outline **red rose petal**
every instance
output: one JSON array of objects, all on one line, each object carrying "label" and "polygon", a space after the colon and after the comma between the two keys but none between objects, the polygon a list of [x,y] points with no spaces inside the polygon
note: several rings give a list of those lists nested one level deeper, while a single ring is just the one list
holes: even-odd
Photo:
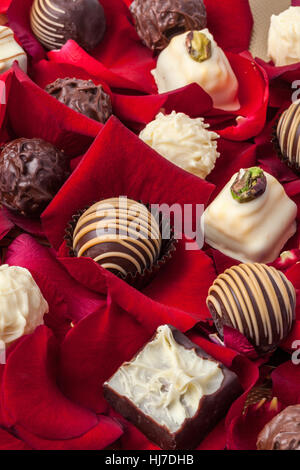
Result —
[{"label": "red rose petal", "polygon": [[6,13],[7,10],[12,0],[2,0],[0,7],[0,13]]},{"label": "red rose petal", "polygon": [[0,240],[4,238],[14,227],[15,225],[7,215],[5,211],[2,208],[0,211]]},{"label": "red rose petal", "polygon": [[273,372],[271,376],[273,384],[273,395],[278,397],[279,401],[285,405],[289,405],[300,404],[300,363],[299,365],[300,354],[297,354],[298,364],[294,364],[290,361],[280,365]]},{"label": "red rose petal", "polygon": [[81,435],[87,432],[97,424],[96,415],[68,400],[61,392],[56,384],[57,351],[53,336],[46,327],[41,326],[31,335],[21,342],[9,357],[6,366],[3,379],[3,392],[5,409],[14,423],[18,423],[35,434],[47,439],[70,439]]},{"label": "red rose petal", "polygon": [[74,439],[50,440],[43,439],[36,435],[31,433],[26,429],[20,426],[16,426],[16,430],[22,439],[35,450],[69,450],[67,451],[76,450],[102,450],[113,443],[118,439],[119,439],[123,432],[121,427],[116,420],[113,420],[105,416],[99,416],[97,425],[82,435]]},{"label": "red rose petal", "polygon": [[264,400],[247,408],[246,412],[234,418],[231,422],[227,430],[227,448],[230,450],[256,450],[256,446],[257,438],[259,433],[269,421],[270,421],[281,411],[282,407],[276,400],[265,402]]},{"label": "red rose petal", "polygon": [[19,439],[15,437],[11,434],[3,429],[0,429],[0,450],[19,450],[17,451],[24,450],[31,450],[31,449],[26,443]]}]

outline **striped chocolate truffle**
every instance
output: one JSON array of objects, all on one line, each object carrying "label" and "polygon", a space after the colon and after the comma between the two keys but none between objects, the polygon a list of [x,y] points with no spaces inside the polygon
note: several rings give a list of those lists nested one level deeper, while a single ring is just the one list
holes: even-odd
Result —
[{"label": "striped chocolate truffle", "polygon": [[300,168],[300,100],[298,100],[292,104],[281,116],[277,126],[277,137],[283,158],[288,164],[291,168],[299,172]]},{"label": "striped chocolate truffle", "polygon": [[263,264],[255,263],[248,263],[232,267],[217,277],[208,294],[207,304],[219,333],[223,339],[223,326],[225,325],[238,330],[252,343],[258,352],[265,353],[273,351],[282,340],[287,336],[291,329],[295,315],[296,296],[294,287],[281,271]]},{"label": "striped chocolate truffle", "polygon": [[39,42],[48,50],[59,49],[70,39],[74,39],[83,49],[90,50],[97,46],[101,40],[104,34],[106,26],[105,14],[103,8],[98,0],[34,0],[31,10],[30,20],[32,30]]},{"label": "striped chocolate truffle", "polygon": [[106,269],[124,278],[130,273],[134,275],[138,273],[143,274],[146,268],[151,268],[159,257],[161,248],[161,235],[159,225],[155,218],[143,204],[126,198],[125,197],[107,199],[94,204],[82,214],[77,223],[73,235],[73,251],[77,257],[89,257]]}]

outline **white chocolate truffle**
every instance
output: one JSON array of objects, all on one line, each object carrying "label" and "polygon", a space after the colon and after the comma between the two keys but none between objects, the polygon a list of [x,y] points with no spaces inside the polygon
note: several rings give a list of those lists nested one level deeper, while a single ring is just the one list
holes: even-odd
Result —
[{"label": "white chocolate truffle", "polygon": [[49,310],[48,304],[31,274],[27,269],[16,266],[1,265],[0,268],[0,339],[7,345],[23,335],[32,333],[39,325],[43,324],[43,317]]},{"label": "white chocolate truffle", "polygon": [[258,197],[242,203],[232,197],[231,188],[238,175],[234,175],[228,183],[205,211],[203,216],[205,241],[211,246],[228,256],[242,262],[253,262],[266,263],[273,262],[279,255],[281,250],[287,241],[296,231],[296,224],[297,206],[286,194],[282,185],[271,175],[265,172],[266,184],[265,191]]},{"label": "white chocolate truffle", "polygon": [[284,66],[296,63],[300,61],[300,7],[291,7],[277,16],[272,14],[268,40],[268,56],[276,66]]},{"label": "white chocolate truffle", "polygon": [[140,134],[141,139],[164,157],[176,165],[189,172],[199,177],[204,178],[213,170],[216,160],[220,155],[217,150],[217,140],[220,137],[216,133],[208,130],[209,124],[204,123],[204,118],[199,118],[193,119],[183,113],[176,113],[174,110],[170,115],[166,115],[159,113],[154,121],[150,122]]},{"label": "white chocolate truffle", "polygon": [[27,74],[27,56],[25,52],[22,48],[16,41],[14,37],[13,31],[9,28],[5,26],[0,26],[0,74],[10,69],[15,61],[17,61],[21,69]]},{"label": "white chocolate truffle", "polygon": [[207,59],[200,62],[192,58],[188,50],[186,43],[189,32],[173,37],[170,43],[161,53],[158,58],[156,70],[151,71],[154,77],[158,88],[158,93],[165,93],[183,87],[192,83],[196,83],[203,88],[208,95],[212,98],[214,107],[224,110],[232,111],[240,108],[238,97],[238,82],[236,77],[227,58],[222,50],[217,44],[208,29],[204,29],[196,33],[204,35],[210,42],[210,55]]}]

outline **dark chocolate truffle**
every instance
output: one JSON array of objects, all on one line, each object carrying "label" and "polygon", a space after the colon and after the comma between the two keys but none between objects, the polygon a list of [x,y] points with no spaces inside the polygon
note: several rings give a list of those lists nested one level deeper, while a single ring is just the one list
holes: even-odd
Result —
[{"label": "dark chocolate truffle", "polygon": [[130,7],[131,12],[134,18],[136,29],[138,34],[147,47],[157,51],[163,50],[169,43],[173,36],[192,30],[201,30],[206,27],[207,18],[206,17],[206,11],[203,0],[134,0]]},{"label": "dark chocolate truffle", "polygon": [[104,91],[101,85],[95,85],[90,79],[89,81],[73,78],[58,78],[56,81],[46,86],[45,91],[62,103],[66,105],[70,108],[88,117],[104,124],[112,114],[112,108],[110,96]]},{"label": "dark chocolate truffle", "polygon": [[50,143],[38,138],[31,139],[23,138],[19,138],[4,146],[0,155],[0,196],[2,204],[12,210],[17,211],[20,215],[35,217],[39,216],[56,194],[67,178],[69,174],[69,163],[63,151],[59,150]]},{"label": "dark chocolate truffle", "polygon": [[88,51],[96,47],[100,42],[105,32],[106,25],[105,14],[102,6],[98,0],[34,0],[31,10],[31,14],[30,18],[32,30],[35,35],[41,44],[48,50],[59,49],[70,39],[74,40],[83,48]]},{"label": "dark chocolate truffle", "polygon": [[207,304],[219,333],[223,339],[223,326],[225,325],[238,330],[253,344],[257,351],[262,354],[272,352],[291,330],[295,316],[296,296],[294,287],[284,274],[272,267],[257,263],[250,263],[232,267],[217,277],[208,294]]},{"label": "dark chocolate truffle", "polygon": [[282,159],[294,170],[299,174],[300,172],[300,100],[299,100],[291,104],[291,105],[281,116],[277,126],[277,136],[278,142],[281,152]]},{"label": "dark chocolate truffle", "polygon": [[288,407],[272,419],[263,429],[258,436],[257,445],[257,450],[300,450],[300,405],[294,405]]},{"label": "dark chocolate truffle", "polygon": [[144,205],[124,197],[103,200],[95,204],[83,213],[76,225],[73,235],[73,251],[77,257],[89,257],[106,269],[122,277],[126,277],[128,273],[134,274],[138,273],[142,274],[145,269],[152,267],[159,257],[161,248],[161,235],[159,226],[155,218]]}]

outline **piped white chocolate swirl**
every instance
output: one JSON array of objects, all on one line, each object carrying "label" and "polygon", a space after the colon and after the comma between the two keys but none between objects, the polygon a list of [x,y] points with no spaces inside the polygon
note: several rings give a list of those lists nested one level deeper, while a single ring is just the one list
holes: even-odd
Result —
[{"label": "piped white chocolate swirl", "polygon": [[294,287],[282,272],[263,264],[251,263],[232,267],[218,276],[208,293],[207,302],[208,307],[214,319],[217,328],[222,335],[223,324],[238,330],[244,335],[259,349],[270,350],[280,343],[287,335],[291,329],[295,314],[296,297]]},{"label": "piped white chocolate swirl", "polygon": [[161,246],[161,235],[158,223],[154,217],[144,205],[132,200],[120,197],[108,199],[95,204],[85,211],[78,221],[73,234],[73,249],[78,257],[84,256],[91,257],[104,268],[126,276],[128,272],[142,272],[153,265],[159,257]]},{"label": "piped white chocolate swirl", "polygon": [[282,114],[277,127],[277,136],[280,147],[284,158],[289,160],[292,167],[299,169],[300,163],[300,100],[295,101],[297,102],[292,103],[290,107]]},{"label": "piped white chocolate swirl", "polygon": [[21,69],[26,73],[27,71],[27,56],[25,52],[19,44],[15,41],[13,31],[9,28],[5,26],[0,26],[0,74],[10,69],[14,62],[14,60],[18,62]]}]

